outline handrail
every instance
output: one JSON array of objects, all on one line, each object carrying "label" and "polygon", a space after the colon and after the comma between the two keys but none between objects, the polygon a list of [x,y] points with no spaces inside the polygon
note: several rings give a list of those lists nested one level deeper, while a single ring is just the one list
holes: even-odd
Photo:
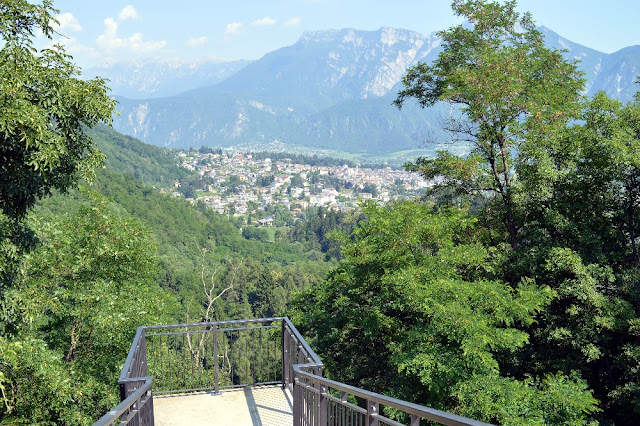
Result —
[{"label": "handrail", "polygon": [[339,382],[310,373],[303,370],[305,368],[314,368],[315,364],[295,364],[293,367],[296,374],[311,380],[316,383],[329,387],[342,392],[346,392],[354,396],[362,398],[369,401],[400,410],[404,412],[447,425],[463,426],[490,426],[489,424],[431,408],[369,391]]},{"label": "handrail", "polygon": [[300,343],[308,354],[312,358],[313,362],[317,364],[316,367],[322,367],[323,363],[315,352],[308,344],[304,338],[301,335],[295,326],[291,322],[288,317],[282,317],[281,319],[283,320],[289,329]]},{"label": "handrail", "polygon": [[92,425],[95,426],[106,426],[111,425],[120,424],[120,417],[128,411],[137,401],[141,400],[144,394],[151,391],[152,387],[152,377],[144,377],[145,383],[133,393],[114,408],[108,412]]},{"label": "handrail", "polygon": [[146,327],[142,326],[138,328],[136,334],[133,340],[131,345],[126,359],[120,374],[119,378],[119,382],[125,379],[130,378],[129,373],[130,375],[131,365],[135,356],[135,352],[139,346],[140,339]]},{"label": "handrail", "polygon": [[242,323],[254,323],[269,322],[282,321],[287,317],[268,317],[266,318],[247,319],[239,320],[229,320],[208,322],[192,323],[186,323],[166,325],[160,325],[148,326],[140,327],[146,330],[165,329],[177,328],[192,327],[222,326]]}]

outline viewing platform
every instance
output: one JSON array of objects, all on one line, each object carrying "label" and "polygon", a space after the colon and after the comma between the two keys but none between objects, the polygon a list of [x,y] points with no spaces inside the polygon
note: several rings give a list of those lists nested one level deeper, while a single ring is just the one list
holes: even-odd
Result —
[{"label": "viewing platform", "polygon": [[94,426],[112,425],[159,426],[205,425],[254,426],[336,426],[391,426],[431,424],[427,421],[450,425],[486,425],[481,422],[371,392],[322,377],[323,364],[287,317],[139,327],[119,379],[121,403],[97,421]]},{"label": "viewing platform", "polygon": [[218,395],[210,393],[163,396],[154,398],[154,418],[156,426],[198,426],[211,425],[213,421],[218,426],[252,425],[273,426],[293,426],[293,405],[292,396],[288,390],[283,390],[280,385],[246,387],[227,390]]}]

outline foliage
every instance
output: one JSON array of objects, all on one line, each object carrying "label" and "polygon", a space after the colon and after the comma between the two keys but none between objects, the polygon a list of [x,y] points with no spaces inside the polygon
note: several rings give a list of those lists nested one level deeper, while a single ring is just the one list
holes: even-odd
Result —
[{"label": "foliage", "polygon": [[38,199],[49,194],[53,189],[64,190],[74,186],[79,177],[91,178],[93,167],[102,162],[103,158],[95,148],[93,141],[83,132],[83,128],[101,122],[110,123],[115,101],[107,96],[105,83],[103,79],[83,80],[79,78],[80,70],[73,64],[60,45],[38,51],[33,46],[32,38],[37,31],[51,40],[55,12],[49,0],[35,6],[24,0],[11,0],[0,3],[0,91],[0,227],[2,231],[0,242],[0,286],[10,285],[21,256],[33,246],[33,234],[20,222]]},{"label": "foliage", "polygon": [[30,220],[40,239],[39,247],[27,255],[22,267],[21,280],[7,293],[8,303],[13,306],[20,321],[19,331],[11,341],[1,339],[4,349],[0,364],[6,383],[6,405],[2,417],[12,422],[88,424],[95,420],[96,413],[105,412],[117,401],[117,377],[136,329],[139,325],[170,321],[176,306],[173,298],[154,281],[157,271],[155,247],[146,228],[97,194],[89,193],[68,214],[53,216],[45,213],[33,215]]},{"label": "foliage", "polygon": [[332,238],[333,232],[338,231],[349,234],[354,230],[359,220],[363,218],[359,212],[346,213],[327,209],[322,207],[310,208],[305,211],[303,220],[296,222],[295,225],[284,232],[277,233],[277,239],[285,239],[294,242],[299,242],[303,244],[310,250],[315,250],[323,253],[326,260],[338,260],[342,258],[339,248],[340,244],[336,239]]},{"label": "foliage", "polygon": [[442,101],[461,107],[462,117],[452,116],[445,126],[455,139],[468,142],[472,147],[471,155],[465,158],[441,152],[436,160],[420,159],[409,167],[419,171],[428,179],[437,176],[444,176],[443,184],[453,186],[462,193],[476,194],[488,191],[494,198],[496,213],[508,235],[508,241],[514,249],[518,244],[518,231],[521,226],[517,219],[517,200],[518,194],[517,175],[514,171],[515,164],[545,161],[533,155],[535,151],[526,149],[528,144],[544,143],[554,136],[571,119],[577,117],[579,94],[583,84],[575,64],[564,60],[560,52],[550,50],[544,46],[543,38],[528,14],[521,16],[515,12],[516,1],[508,1],[504,4],[486,0],[455,0],[452,5],[454,13],[466,19],[470,25],[459,25],[437,34],[442,37],[442,51],[432,65],[421,63],[409,69],[395,103],[400,108],[407,98],[414,97],[423,108]]},{"label": "foliage", "polygon": [[170,150],[146,144],[132,137],[120,134],[104,126],[96,126],[87,130],[87,134],[96,142],[96,146],[106,156],[105,165],[110,170],[132,175],[136,179],[151,185],[168,187],[190,175],[189,171],[177,164],[177,151]]},{"label": "foliage", "polygon": [[487,418],[498,424],[521,425],[592,425],[597,423],[588,419],[583,414],[593,412],[596,401],[587,389],[587,384],[574,375],[568,376],[559,373],[554,375],[548,375],[541,379],[534,379],[528,376],[523,380],[514,380],[510,378],[491,376],[483,376],[475,377],[474,381],[465,383],[457,389],[456,394],[464,406],[461,410],[462,414]]},{"label": "foliage", "polygon": [[83,131],[83,126],[90,126],[103,121],[110,122],[115,102],[107,96],[105,83],[103,79],[83,80],[79,78],[80,70],[70,62],[70,58],[59,45],[39,52],[33,47],[31,38],[38,30],[51,40],[53,15],[56,11],[47,0],[40,5],[32,5],[24,0],[3,1],[0,7],[0,33],[3,45],[0,51],[0,133],[2,140],[0,147],[3,159],[0,186],[0,205],[3,214],[16,219],[23,217],[39,198],[50,193],[53,188],[63,190],[73,186],[79,176],[89,176],[92,167],[103,161],[91,140]]},{"label": "foliage", "polygon": [[[314,341],[331,377],[375,391],[390,393],[397,397],[490,421],[499,419],[501,414],[486,409],[486,405],[502,405],[505,413],[520,422],[526,422],[528,410],[542,410],[546,419],[557,417],[564,421],[581,420],[596,409],[596,402],[579,377],[549,377],[540,386],[499,375],[510,355],[527,346],[529,336],[518,327],[531,325],[535,317],[551,300],[553,293],[547,286],[538,286],[526,278],[515,288],[492,277],[495,266],[487,249],[473,240],[478,236],[474,219],[463,210],[448,208],[439,210],[429,205],[412,202],[399,202],[381,208],[372,204],[363,207],[367,220],[361,222],[350,237],[343,240],[345,258],[323,284],[305,292],[298,298],[294,312],[296,322]],[[482,382],[488,400],[474,405],[469,403],[468,392]],[[514,388],[530,393],[529,400],[500,398]],[[576,397],[568,399],[552,390],[562,382]]]},{"label": "foliage", "polygon": [[638,170],[640,134],[638,119],[640,108],[637,101],[624,105],[599,93],[583,104],[582,122],[571,127],[552,145],[540,146],[539,150],[546,150],[550,163],[545,168],[555,170],[555,177],[549,180],[543,167],[532,172],[525,164],[518,168],[527,195],[522,201],[524,211],[521,248],[504,269],[508,276],[529,276],[558,290],[558,297],[541,316],[539,322],[531,331],[537,350],[522,352],[522,362],[536,366],[537,371],[548,371],[560,368],[565,371],[580,370],[604,408],[605,422],[635,423],[639,412],[636,367],[639,359],[637,335],[635,328],[640,310],[638,287],[639,277],[637,240],[638,230]]}]

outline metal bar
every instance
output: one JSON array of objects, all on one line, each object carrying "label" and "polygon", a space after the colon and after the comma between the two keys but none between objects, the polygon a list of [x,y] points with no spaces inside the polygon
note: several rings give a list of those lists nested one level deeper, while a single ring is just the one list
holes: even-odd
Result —
[{"label": "metal bar", "polygon": [[[190,361],[191,367],[191,373],[189,383],[190,381],[192,388],[195,377],[194,370],[194,367],[196,367],[196,362],[198,362],[199,361],[195,359],[197,355],[197,351],[196,350],[196,354],[192,354],[191,357],[191,363]],[[185,382],[186,384],[187,380],[185,380]]]},{"label": "metal bar", "polygon": [[327,426],[327,397],[326,399],[327,391],[327,387],[324,385],[320,385],[318,397],[318,406],[319,414],[318,418],[319,422],[319,426]]},{"label": "metal bar", "polygon": [[148,331],[150,330],[163,329],[181,328],[200,327],[210,327],[217,324],[219,327],[227,325],[244,324],[264,323],[269,322],[275,322],[282,321],[287,317],[267,317],[269,318],[249,319],[238,320],[218,321],[212,322],[190,323],[173,324],[165,325],[144,326],[143,328]]},{"label": "metal bar", "polygon": [[[160,347],[159,349],[161,361],[160,359],[160,366],[162,381],[160,385],[161,389],[165,387],[164,384],[165,384],[166,374],[164,369],[165,359],[162,355],[162,337],[160,337]],[[156,387],[157,389],[157,384]]]},{"label": "metal bar", "polygon": [[146,334],[145,330],[143,329],[140,336],[140,345],[139,352],[141,371],[138,372],[138,377],[145,377],[149,376],[148,372],[147,357]]},{"label": "metal bar", "polygon": [[[168,371],[167,375],[168,377],[168,387],[171,388],[172,378],[171,359],[171,355],[170,350],[171,352],[171,346],[169,342],[169,336],[167,336],[167,351]],[[175,337],[174,335],[174,339],[175,341]]]},{"label": "metal bar", "polygon": [[207,341],[206,336],[203,336],[203,342],[202,353],[199,360],[198,361],[198,366],[200,371],[199,376],[199,383],[203,385],[203,375],[206,356]]},{"label": "metal bar", "polygon": [[156,348],[156,346],[155,339],[151,339],[152,357],[153,366],[152,367],[152,374],[157,374],[156,354],[155,352]]},{"label": "metal bar", "polygon": [[[189,387],[187,384],[187,378],[186,369],[187,371],[186,356],[187,351],[186,348],[186,334],[182,334],[182,351],[183,357],[182,370],[182,374],[184,381],[184,387]],[[190,359],[191,359],[193,355],[191,353],[190,355]],[[189,386],[192,387],[194,386]]]},{"label": "metal bar", "polygon": [[[183,330],[185,331],[169,332],[162,332],[150,333],[147,335],[152,336],[172,335],[193,334],[197,334],[206,333],[211,330]],[[279,328],[279,326],[269,325],[263,326],[249,327],[227,328],[220,328],[221,330],[228,331],[238,331],[258,329],[267,328]]]},{"label": "metal bar", "polygon": [[[245,338],[245,351],[244,351],[246,359],[245,370],[245,380],[241,380],[241,382],[244,381],[250,381],[249,376],[250,378],[250,369],[251,363],[249,357],[249,352],[248,347],[249,337]],[[238,331],[238,334],[240,334],[240,331]]]},{"label": "metal bar", "polygon": [[396,421],[383,416],[383,415],[378,414],[374,414],[373,417],[379,421],[379,423],[384,423],[385,425],[394,426],[407,426],[404,424]]},{"label": "metal bar", "polygon": [[143,333],[144,327],[139,327],[137,331],[131,346],[124,365],[120,375],[119,379],[123,379],[129,377],[128,375],[131,371],[131,368],[140,339]]},{"label": "metal bar", "polygon": [[410,426],[420,426],[420,417],[414,414],[412,414],[411,417]]},{"label": "metal bar", "polygon": [[[154,390],[153,393],[157,395],[163,395],[179,393],[190,393],[211,391],[215,389],[214,387],[208,386],[207,387],[189,388],[185,388],[169,390]],[[272,381],[268,382],[263,382],[249,383],[241,385],[220,385],[219,388],[220,390],[229,389],[236,389],[249,387],[256,386],[263,386],[280,384],[280,381]]]},{"label": "metal bar", "polygon": [[327,395],[327,399],[331,401],[335,402],[340,405],[358,412],[362,414],[366,414],[366,409],[363,408],[348,402],[346,400],[342,400],[332,395],[328,394]]},{"label": "metal bar", "polygon": [[215,394],[219,394],[219,370],[218,347],[218,326],[214,325],[213,337],[214,353],[214,384]]},{"label": "metal bar", "polygon": [[290,348],[289,335],[286,325],[285,320],[282,323],[282,385],[284,389],[289,383],[289,352]]},{"label": "metal bar", "polygon": [[293,324],[290,321],[288,317],[284,317],[280,319],[285,323],[291,332],[296,338],[303,346],[306,352],[311,359],[316,363],[321,363],[320,359],[317,355],[300,334]]},{"label": "metal bar", "polygon": [[367,400],[366,404],[367,406],[367,425],[370,426],[379,426],[380,422],[379,421],[375,415],[378,414],[379,406],[380,405],[376,402]]}]

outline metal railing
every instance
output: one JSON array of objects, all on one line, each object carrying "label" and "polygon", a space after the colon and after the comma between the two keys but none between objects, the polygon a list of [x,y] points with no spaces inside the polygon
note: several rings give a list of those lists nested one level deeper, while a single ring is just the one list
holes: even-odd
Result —
[{"label": "metal railing", "polygon": [[93,426],[128,425],[133,425],[138,426],[154,424],[152,390],[152,381],[151,377],[144,377],[144,384],[137,389],[129,396],[113,409],[100,418]]},{"label": "metal railing", "polygon": [[[312,365],[294,365],[295,379],[293,398],[293,426],[329,425],[336,426],[381,426],[385,425],[396,426],[419,426],[422,419],[446,425],[488,425],[486,423],[466,418],[449,413],[361,389],[322,377],[305,370],[316,368]],[[383,415],[385,407],[391,409],[398,420],[392,419]]]},{"label": "metal railing", "polygon": [[[150,426],[154,425],[153,406],[153,394],[185,393],[211,391],[218,394],[221,389],[260,385],[279,384],[293,394],[293,426],[353,426],[404,425],[419,426],[421,419],[449,425],[484,425],[484,423],[370,392],[322,377],[322,362],[287,317],[139,327],[119,379],[121,403],[93,425],[121,425]],[[395,420],[383,415],[385,408],[392,410]]]},{"label": "metal railing", "polygon": [[212,390],[216,393],[225,388],[273,384],[281,384],[281,356],[282,348],[281,327],[275,323],[282,321],[282,318],[223,321],[216,322],[155,326],[145,327],[147,352],[150,374],[154,380],[154,394],[181,393]]}]

